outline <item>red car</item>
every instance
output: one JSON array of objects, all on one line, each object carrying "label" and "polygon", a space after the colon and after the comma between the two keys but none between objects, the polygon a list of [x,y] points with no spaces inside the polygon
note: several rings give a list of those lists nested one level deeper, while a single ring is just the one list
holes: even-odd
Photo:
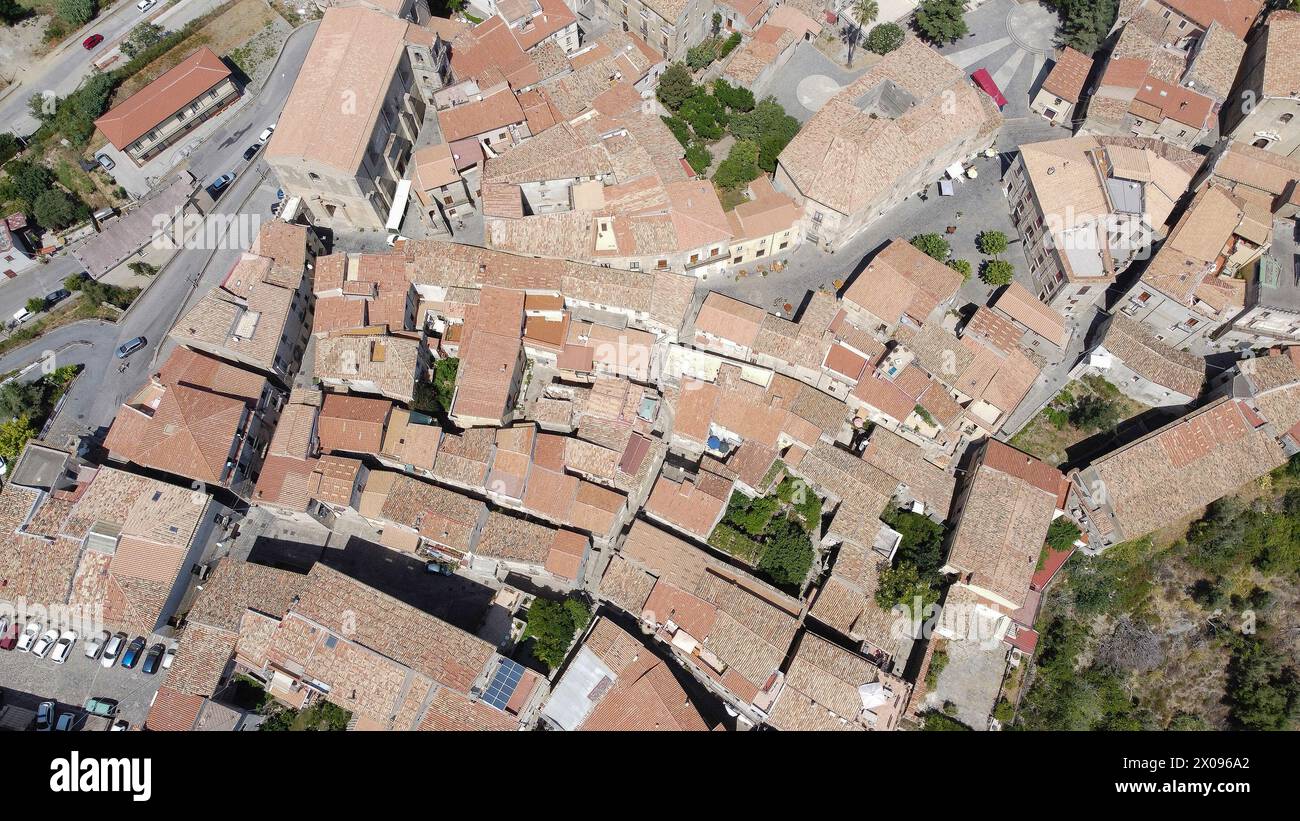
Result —
[{"label": "red car", "polygon": [[83,41],[83,46],[86,50],[90,50],[102,42],[103,42],[104,38],[102,34],[92,34]]},{"label": "red car", "polygon": [[16,643],[19,632],[19,627],[17,622],[5,628],[0,636],[0,649],[8,651],[13,649]]}]

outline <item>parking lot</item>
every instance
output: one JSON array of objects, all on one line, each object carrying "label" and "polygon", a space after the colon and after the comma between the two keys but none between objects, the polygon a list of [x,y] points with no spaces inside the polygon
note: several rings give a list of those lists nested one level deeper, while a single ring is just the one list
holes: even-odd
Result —
[{"label": "parking lot", "polygon": [[[52,700],[57,702],[56,713],[74,710],[80,714],[82,705],[91,697],[111,698],[119,702],[119,718],[128,721],[135,730],[142,725],[152,700],[165,675],[161,669],[154,675],[145,674],[141,668],[142,662],[130,671],[115,663],[111,669],[102,668],[100,661],[86,658],[84,637],[79,637],[66,663],[59,665],[47,658],[38,658],[29,652],[0,650],[0,684],[6,688],[5,704],[14,704],[34,710],[39,701]],[[150,637],[149,646],[160,639]],[[82,723],[80,715],[75,727]],[[35,698],[24,698],[24,693]]]}]

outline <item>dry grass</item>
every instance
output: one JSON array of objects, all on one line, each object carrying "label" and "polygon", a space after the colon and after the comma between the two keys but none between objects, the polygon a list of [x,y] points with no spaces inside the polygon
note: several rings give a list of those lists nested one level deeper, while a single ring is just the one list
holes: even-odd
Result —
[{"label": "dry grass", "polygon": [[[1097,377],[1086,377],[1081,381],[1071,381],[1051,403],[1010,440],[1010,444],[1053,465],[1061,465],[1067,460],[1067,449],[1099,432],[1076,428],[1063,418],[1071,402],[1088,395],[1098,395],[1117,403],[1121,408],[1121,420],[1128,420],[1150,410],[1150,406],[1135,401],[1121,394],[1114,387]],[[1064,422],[1059,428],[1057,421]]]}]

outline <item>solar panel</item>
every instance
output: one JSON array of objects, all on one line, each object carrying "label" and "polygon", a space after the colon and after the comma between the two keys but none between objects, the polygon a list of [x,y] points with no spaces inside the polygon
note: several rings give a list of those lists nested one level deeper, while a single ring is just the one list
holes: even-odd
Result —
[{"label": "solar panel", "polygon": [[517,663],[508,659],[502,659],[483,695],[482,700],[497,709],[504,710],[520,681],[525,669]]}]

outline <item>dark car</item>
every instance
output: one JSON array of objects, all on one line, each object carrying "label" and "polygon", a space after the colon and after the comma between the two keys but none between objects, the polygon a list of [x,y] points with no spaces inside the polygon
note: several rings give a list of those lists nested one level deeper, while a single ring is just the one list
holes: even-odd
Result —
[{"label": "dark car", "polygon": [[0,638],[0,650],[10,651],[14,649],[20,632],[19,624],[15,622],[6,628]]},{"label": "dark car", "polygon": [[104,39],[103,35],[95,33],[89,36],[83,41],[83,47],[87,50],[91,50],[101,43]]},{"label": "dark car", "polygon": [[234,172],[228,172],[216,178],[207,188],[209,193],[214,199],[221,195],[235,178]]},{"label": "dark car", "polygon": [[146,644],[146,639],[142,637],[138,637],[132,641],[123,655],[121,661],[122,668],[133,669],[139,662]]},{"label": "dark car", "polygon": [[144,661],[142,668],[143,672],[151,675],[157,672],[163,655],[165,651],[165,646],[161,643],[155,643],[149,650]]},{"label": "dark car", "polygon": [[258,152],[262,147],[260,143],[254,143],[247,148],[243,153],[243,160],[251,160]]},{"label": "dark car", "polygon": [[116,349],[115,356],[120,359],[124,359],[147,344],[146,337],[140,336],[127,341]]},{"label": "dark car", "polygon": [[65,289],[59,289],[46,295],[45,299],[48,306],[52,306],[67,298],[71,295],[69,291]]}]

